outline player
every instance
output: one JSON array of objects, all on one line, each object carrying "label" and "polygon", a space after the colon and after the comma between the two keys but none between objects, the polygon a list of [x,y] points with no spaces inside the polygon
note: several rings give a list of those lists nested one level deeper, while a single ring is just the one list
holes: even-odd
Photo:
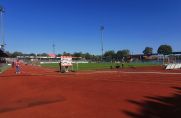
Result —
[{"label": "player", "polygon": [[15,63],[16,70],[16,74],[20,74],[20,63],[18,59]]}]

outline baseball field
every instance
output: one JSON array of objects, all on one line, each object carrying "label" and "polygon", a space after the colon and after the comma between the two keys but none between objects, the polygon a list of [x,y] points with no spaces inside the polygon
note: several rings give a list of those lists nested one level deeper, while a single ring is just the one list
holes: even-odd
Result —
[{"label": "baseball field", "polygon": [[37,66],[25,65],[21,65],[22,74],[15,74],[15,68],[10,68],[1,74],[0,75],[0,118],[180,118],[181,104],[181,70],[165,70],[160,66],[141,67],[120,69],[113,69],[71,72],[69,73],[60,73],[57,68],[46,68]]}]

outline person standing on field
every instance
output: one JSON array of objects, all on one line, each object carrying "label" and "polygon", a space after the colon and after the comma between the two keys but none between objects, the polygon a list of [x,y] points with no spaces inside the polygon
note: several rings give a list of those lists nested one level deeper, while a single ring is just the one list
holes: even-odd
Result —
[{"label": "person standing on field", "polygon": [[14,68],[15,64],[14,60],[13,62],[12,60],[12,68]]},{"label": "person standing on field", "polygon": [[18,59],[15,63],[16,70],[16,74],[20,74],[20,63]]}]

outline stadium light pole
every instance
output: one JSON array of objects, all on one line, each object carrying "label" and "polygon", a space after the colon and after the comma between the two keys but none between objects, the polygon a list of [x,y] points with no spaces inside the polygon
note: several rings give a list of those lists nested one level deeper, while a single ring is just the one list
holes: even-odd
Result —
[{"label": "stadium light pole", "polygon": [[103,38],[104,26],[100,26],[101,36],[101,54],[102,52],[101,57],[101,62],[103,59],[104,48],[103,45]]},{"label": "stadium light pole", "polygon": [[53,54],[55,54],[55,46],[54,42],[52,46],[53,48]]},{"label": "stadium light pole", "polygon": [[0,46],[2,47],[0,47],[3,51],[4,49],[5,44],[4,41],[4,37],[3,24],[3,13],[5,12],[3,7],[1,5],[0,8],[0,29],[1,41],[1,45]]}]

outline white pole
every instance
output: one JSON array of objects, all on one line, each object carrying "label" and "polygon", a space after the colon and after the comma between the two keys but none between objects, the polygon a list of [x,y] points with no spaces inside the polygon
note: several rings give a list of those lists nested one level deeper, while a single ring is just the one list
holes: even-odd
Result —
[{"label": "white pole", "polygon": [[0,6],[0,18],[1,16],[0,21],[0,31],[1,35],[0,33],[1,37],[1,49],[4,50],[5,43],[4,42],[4,37],[3,24],[3,14],[4,10],[3,7]]}]

